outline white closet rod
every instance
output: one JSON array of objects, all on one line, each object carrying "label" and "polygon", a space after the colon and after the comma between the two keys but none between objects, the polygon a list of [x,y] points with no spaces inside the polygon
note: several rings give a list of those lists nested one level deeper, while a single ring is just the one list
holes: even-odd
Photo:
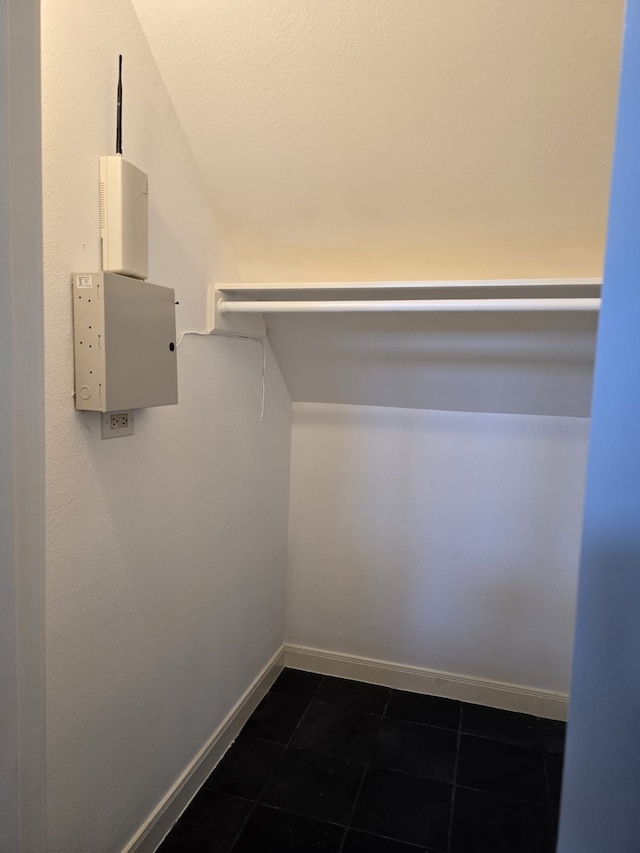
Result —
[{"label": "white closet rod", "polygon": [[285,301],[244,301],[222,300],[218,301],[218,312],[223,315],[235,313],[308,313],[377,312],[443,312],[468,311],[599,311],[601,299],[597,298],[507,298],[503,299],[441,299],[387,300],[327,300],[317,301],[307,300]]}]

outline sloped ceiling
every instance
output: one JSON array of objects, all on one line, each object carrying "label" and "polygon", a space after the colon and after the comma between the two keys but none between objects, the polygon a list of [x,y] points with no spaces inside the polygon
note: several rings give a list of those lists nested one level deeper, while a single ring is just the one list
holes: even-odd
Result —
[{"label": "sloped ceiling", "polygon": [[232,244],[244,280],[345,280],[601,274],[615,113],[623,0],[160,0],[132,0],[203,175],[215,213]]}]

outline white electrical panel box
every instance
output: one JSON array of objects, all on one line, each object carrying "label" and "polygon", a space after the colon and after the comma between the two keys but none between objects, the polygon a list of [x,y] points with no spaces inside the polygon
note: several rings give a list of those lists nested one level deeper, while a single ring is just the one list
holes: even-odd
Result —
[{"label": "white electrical panel box", "polygon": [[120,155],[100,156],[100,226],[102,242],[103,270],[146,280],[148,274],[148,176]]},{"label": "white electrical panel box", "polygon": [[106,272],[73,274],[75,368],[75,409],[105,412],[110,412],[174,404],[178,403],[175,328],[175,293],[173,289]]}]

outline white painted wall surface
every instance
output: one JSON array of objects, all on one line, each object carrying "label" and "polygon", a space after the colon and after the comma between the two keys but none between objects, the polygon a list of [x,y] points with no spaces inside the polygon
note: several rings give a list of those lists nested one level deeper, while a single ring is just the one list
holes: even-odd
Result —
[{"label": "white painted wall surface", "polygon": [[405,408],[589,417],[597,314],[547,313],[471,313],[423,314],[268,315],[269,339],[294,402],[336,403]]},{"label": "white painted wall surface", "polygon": [[0,0],[0,595],[0,851],[10,853],[44,850],[44,513],[44,427],[41,198],[39,0]]},{"label": "white painted wall surface", "polygon": [[601,274],[619,57],[623,0],[481,0],[236,0],[222,3],[209,0],[133,0],[212,197],[230,236],[243,278],[249,281],[382,280]]},{"label": "white painted wall surface", "polygon": [[305,404],[294,404],[291,475],[288,595],[286,640],[293,644],[551,691],[568,690],[588,431],[587,419]]},{"label": "white painted wall surface", "polygon": [[177,288],[179,330],[205,327],[206,286],[217,276],[235,275],[202,188],[199,174],[129,0],[68,0],[64,3],[43,2],[43,87],[47,477],[48,850],[52,853],[120,851],[282,643],[291,405],[277,366],[268,351],[266,416],[260,423],[262,349],[257,342],[187,336],[178,351],[180,405],[138,412],[135,437],[101,442],[97,416],[83,417],[74,411],[70,273],[99,268],[98,156],[113,151],[117,57],[124,54],[124,155],[150,175],[150,281]]},{"label": "white painted wall surface", "polygon": [[[0,712],[3,723],[0,734],[0,846],[17,848],[18,825],[17,684],[16,623],[14,504],[15,477],[13,455],[14,444],[13,377],[14,364],[13,341],[13,293],[10,257],[11,237],[10,226],[9,159],[4,157],[0,161],[0,294],[0,393],[6,402],[0,409],[0,546],[0,671],[3,687],[0,696]],[[0,64],[0,140],[3,152],[7,150],[10,113],[8,95],[9,65],[7,61],[8,27],[6,3],[0,6],[0,46],[2,50]]]}]

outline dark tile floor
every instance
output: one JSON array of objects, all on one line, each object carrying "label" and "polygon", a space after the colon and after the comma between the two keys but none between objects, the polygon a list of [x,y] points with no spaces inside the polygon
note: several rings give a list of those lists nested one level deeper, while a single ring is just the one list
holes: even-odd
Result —
[{"label": "dark tile floor", "polygon": [[160,852],[219,853],[418,853],[548,853],[554,850],[564,741],[564,723],[288,669],[281,675],[161,847]]}]

